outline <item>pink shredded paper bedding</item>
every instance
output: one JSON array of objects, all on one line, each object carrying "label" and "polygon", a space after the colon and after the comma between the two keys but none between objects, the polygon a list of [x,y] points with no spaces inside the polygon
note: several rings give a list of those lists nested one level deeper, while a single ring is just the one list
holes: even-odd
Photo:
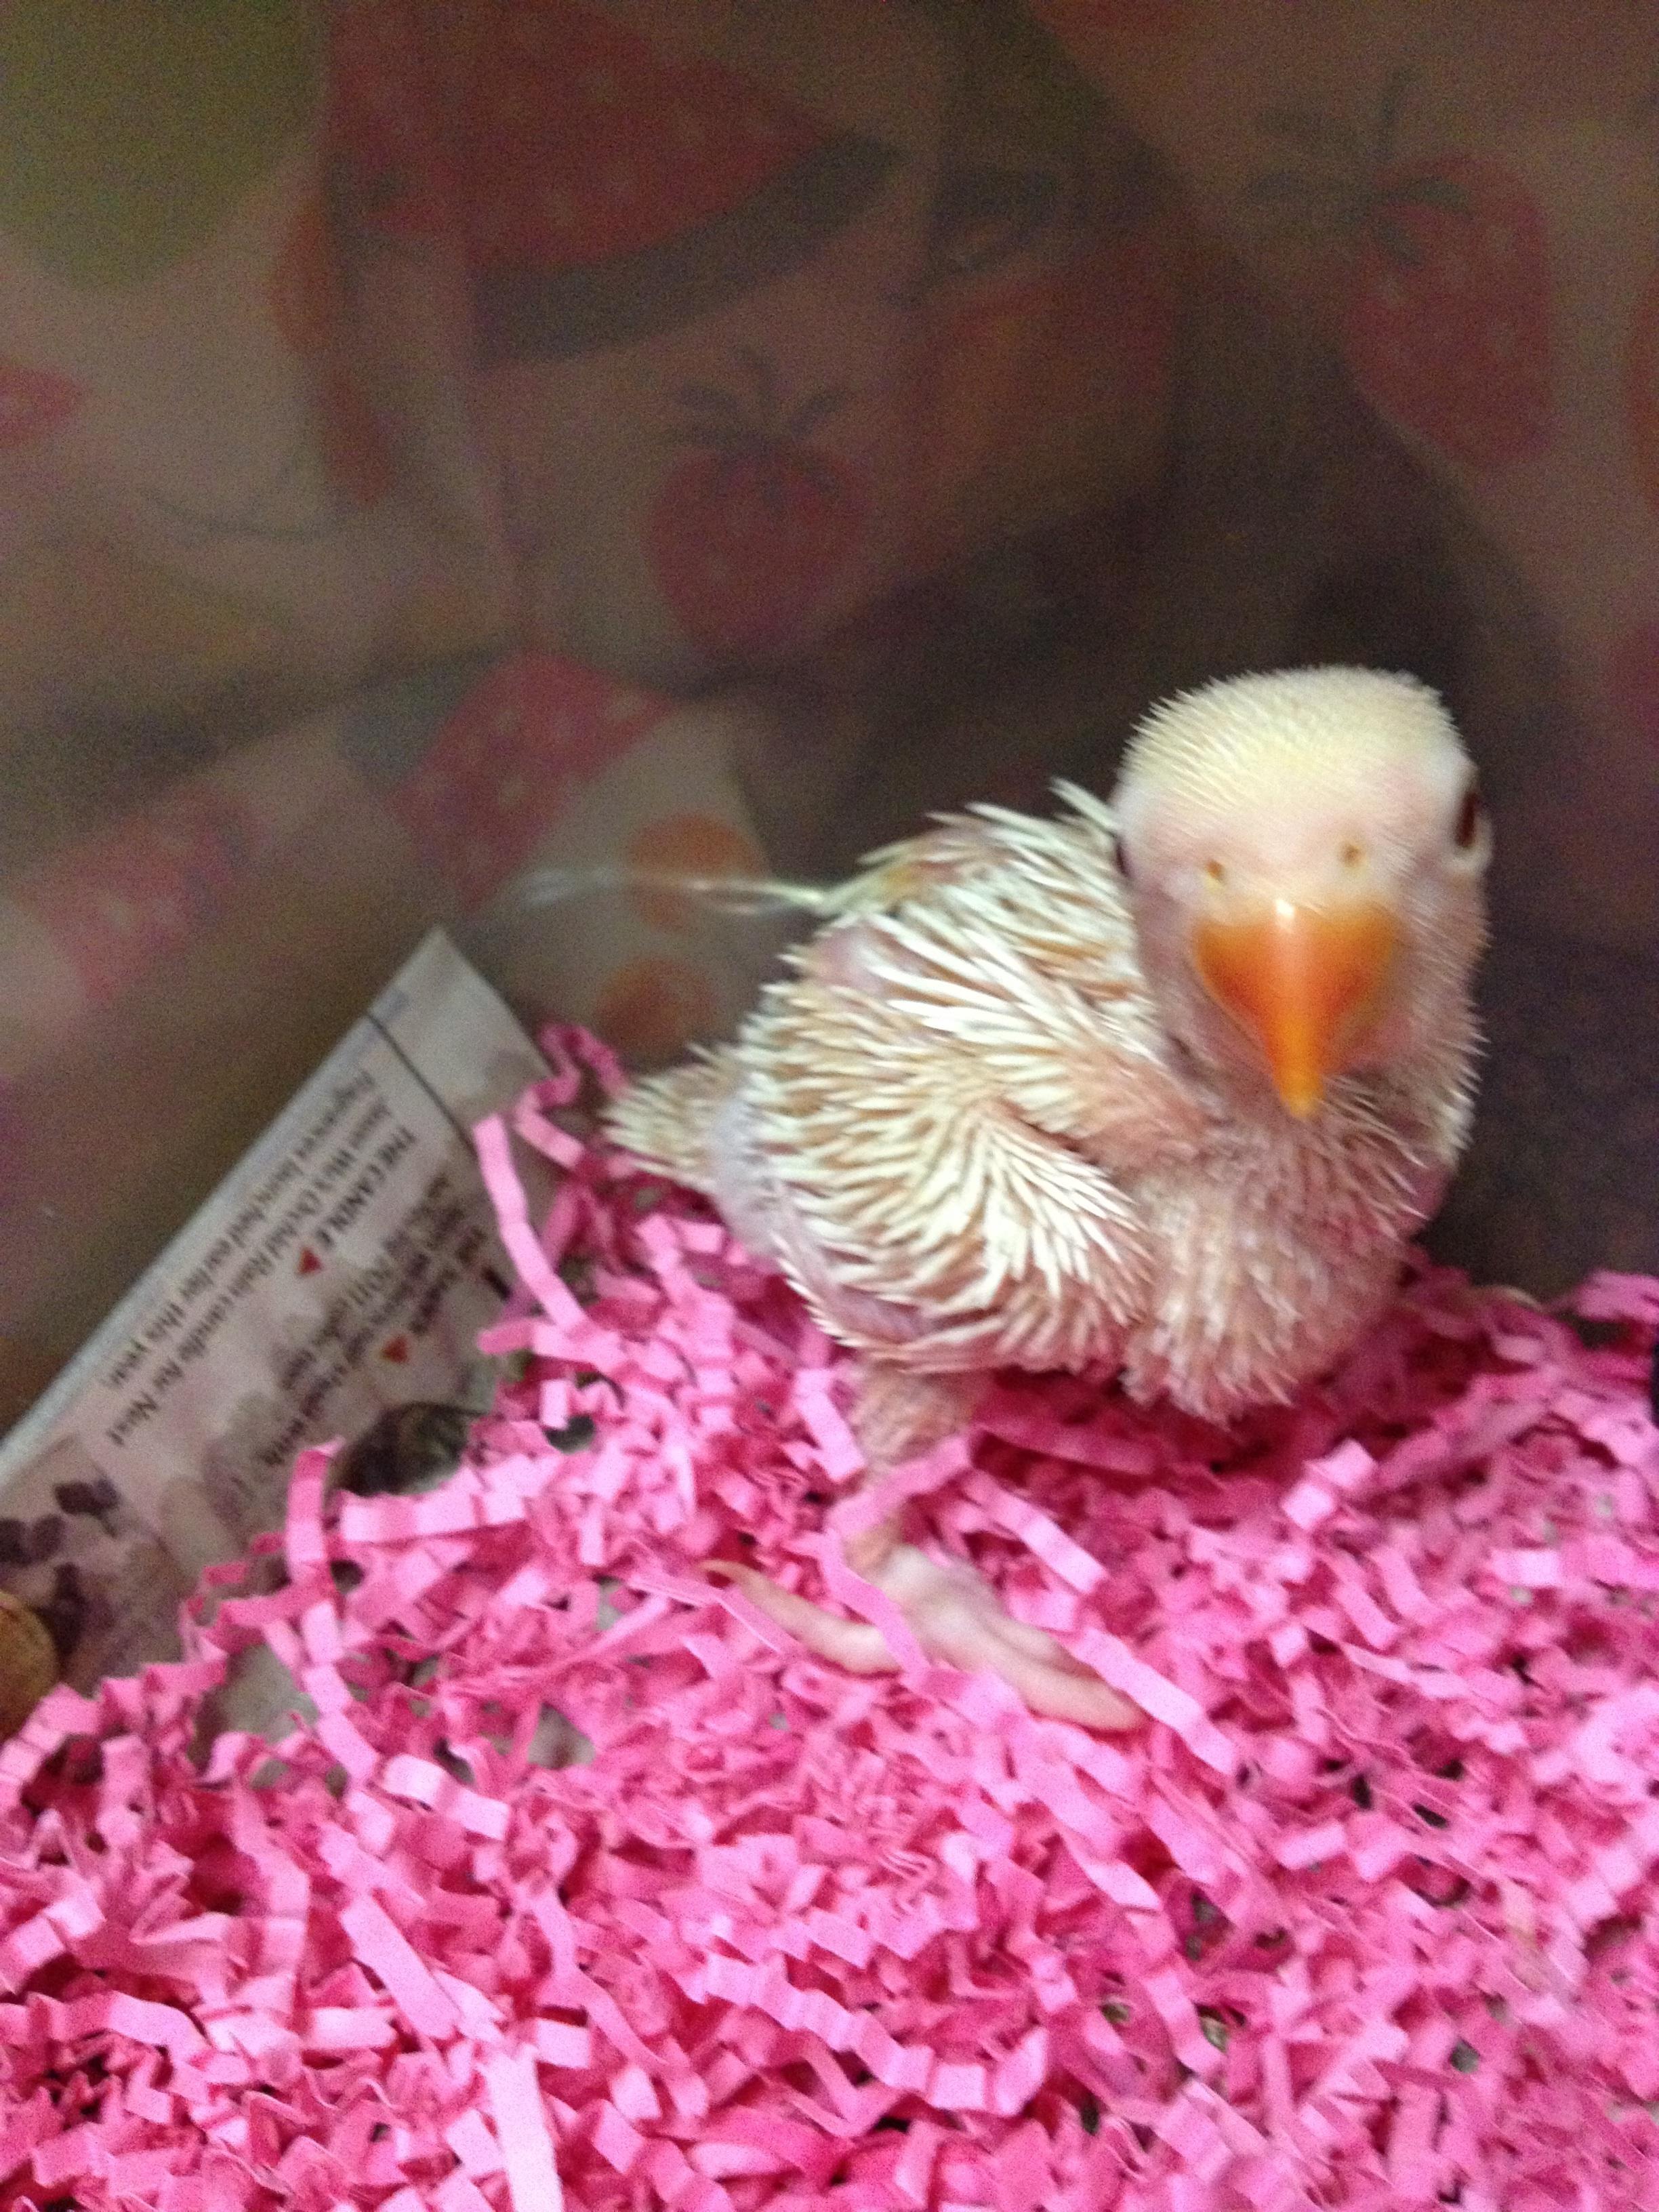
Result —
[{"label": "pink shredded paper bedding", "polygon": [[[579,1078],[570,1060],[481,1146],[523,1291],[489,1343],[523,1357],[453,1480],[423,1498],[331,1498],[325,1452],[298,1465],[274,1595],[225,1569],[191,1608],[188,1659],[82,1698],[56,1692],[0,1760],[0,2201],[46,2206],[549,2212],[549,2207],[1090,2209],[1192,2212],[1455,2203],[1470,2212],[1659,2203],[1659,1960],[1649,1907],[1659,1847],[1659,1443],[1645,1392],[1659,1283],[1597,1278],[1567,1320],[1425,1272],[1342,1375],[1298,1406],[1220,1431],[1130,1407],[1103,1382],[1018,1380],[995,1389],[975,1431],[904,1478],[927,1541],[971,1555],[1018,1614],[1056,1632],[1152,1716],[1139,1733],[1108,1739],[1028,1717],[998,1685],[935,1668],[857,1680],[811,1658],[697,1565],[739,1554],[829,1603],[872,1602],[825,1535],[857,1480],[840,1358],[701,1209],[555,1125]],[[264,1638],[291,1667],[320,1716],[277,1747],[235,1734],[204,1744],[201,1709],[235,1653]],[[514,1144],[545,1152],[565,1170],[545,1231],[532,1232]],[[592,1741],[591,1763],[540,1764],[548,1708]]]}]

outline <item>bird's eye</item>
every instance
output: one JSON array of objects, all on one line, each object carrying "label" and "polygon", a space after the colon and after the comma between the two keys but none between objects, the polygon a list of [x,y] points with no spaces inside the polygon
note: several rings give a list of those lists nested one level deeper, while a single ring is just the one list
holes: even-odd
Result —
[{"label": "bird's eye", "polygon": [[1480,836],[1484,820],[1484,811],[1478,781],[1472,777],[1462,795],[1454,828],[1454,842],[1459,852],[1468,852],[1474,848]]},{"label": "bird's eye", "polygon": [[1129,864],[1125,842],[1120,835],[1114,839],[1113,857],[1117,872],[1126,883],[1133,883],[1133,872]]},{"label": "bird's eye", "polygon": [[1226,871],[1224,866],[1218,860],[1212,859],[1206,863],[1205,872],[1210,883],[1219,885],[1226,881]]},{"label": "bird's eye", "polygon": [[1340,855],[1341,862],[1345,867],[1351,869],[1358,867],[1364,858],[1364,848],[1358,842],[1350,841],[1342,847]]}]

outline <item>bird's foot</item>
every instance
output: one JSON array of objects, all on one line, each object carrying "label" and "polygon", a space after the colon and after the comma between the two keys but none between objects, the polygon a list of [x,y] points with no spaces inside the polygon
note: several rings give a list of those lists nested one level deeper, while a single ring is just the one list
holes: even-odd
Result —
[{"label": "bird's foot", "polygon": [[[896,1522],[887,1522],[847,1545],[848,1565],[894,1603],[927,1656],[969,1672],[990,1671],[1007,1681],[1033,1712],[1105,1731],[1137,1726],[1144,1716],[1045,1632],[1011,1618],[983,1578],[960,1562],[939,1560],[899,1538]],[[743,1565],[710,1561],[704,1571],[734,1583],[757,1607],[824,1659],[861,1674],[896,1671],[898,1662],[881,1631],[872,1624],[839,1617]]]}]

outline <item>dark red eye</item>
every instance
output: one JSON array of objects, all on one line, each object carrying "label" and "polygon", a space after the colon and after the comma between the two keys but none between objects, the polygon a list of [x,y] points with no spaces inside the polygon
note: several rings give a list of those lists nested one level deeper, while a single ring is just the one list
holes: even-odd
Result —
[{"label": "dark red eye", "polygon": [[1466,852],[1473,849],[1480,836],[1485,817],[1478,782],[1472,778],[1463,793],[1455,822],[1454,832],[1455,843],[1458,850]]}]

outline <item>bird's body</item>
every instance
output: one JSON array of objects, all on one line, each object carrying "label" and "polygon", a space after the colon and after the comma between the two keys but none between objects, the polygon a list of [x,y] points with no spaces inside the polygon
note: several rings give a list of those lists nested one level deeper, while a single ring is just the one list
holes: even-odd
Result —
[{"label": "bird's body", "polygon": [[[1237,680],[1172,704],[1145,724],[1111,809],[1073,790],[1054,821],[981,809],[878,855],[828,900],[829,920],[725,1049],[634,1087],[613,1110],[612,1133],[630,1151],[711,1197],[748,1248],[788,1278],[826,1331],[862,1356],[865,1385],[857,1422],[872,1462],[891,1463],[956,1425],[994,1369],[1117,1369],[1130,1393],[1222,1421],[1250,1405],[1288,1398],[1341,1357],[1389,1300],[1407,1238],[1432,1214],[1466,1137],[1476,1045],[1468,985],[1481,934],[1480,852],[1459,833],[1468,766],[1437,702],[1414,684],[1348,670]],[[1413,840],[1452,861],[1416,875]],[[1355,731],[1346,756],[1328,757],[1345,714]]]},{"label": "bird's body", "polygon": [[1265,1081],[1249,1098],[1226,1097],[1164,1032],[1137,960],[1106,811],[1081,801],[1069,821],[972,816],[882,855],[837,897],[843,910],[764,998],[733,1046],[631,1090],[613,1117],[622,1143],[714,1200],[755,1255],[777,1264],[829,1333],[876,1363],[926,1374],[1121,1366],[1131,1393],[1222,1419],[1251,1404],[1285,1398],[1332,1362],[1384,1303],[1397,1276],[1401,1244],[1432,1212],[1463,1140],[1472,1043],[1467,1024],[1413,1079],[1357,1075],[1342,1081],[1315,1127],[1289,1118]]}]

